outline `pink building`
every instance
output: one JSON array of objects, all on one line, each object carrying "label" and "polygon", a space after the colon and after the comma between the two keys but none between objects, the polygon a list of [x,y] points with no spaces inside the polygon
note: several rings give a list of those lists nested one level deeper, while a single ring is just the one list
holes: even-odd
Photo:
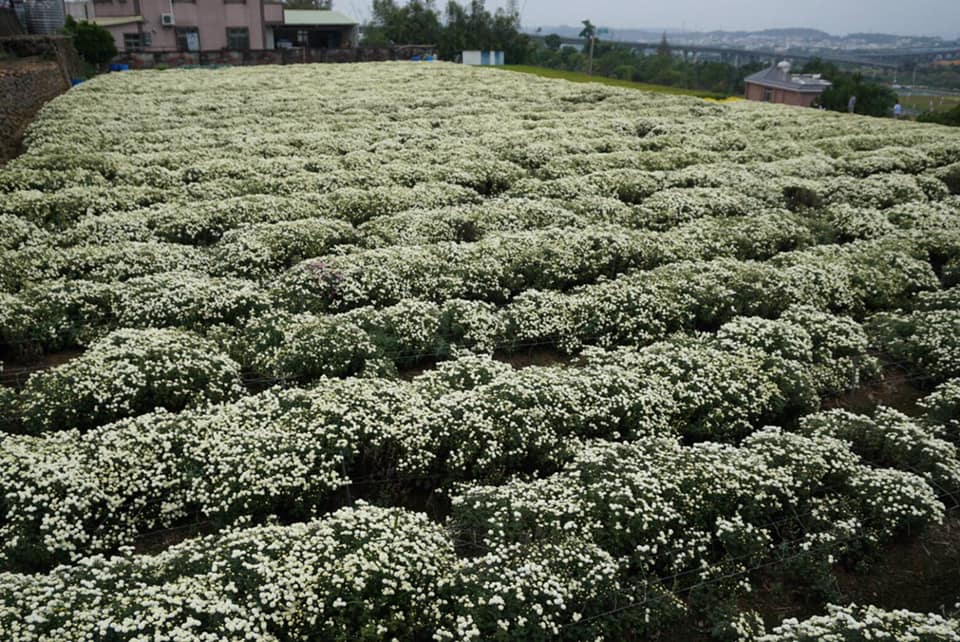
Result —
[{"label": "pink building", "polygon": [[282,46],[303,46],[335,48],[355,46],[358,23],[344,14],[329,10],[285,11],[282,3],[269,0],[91,0],[87,0],[83,13],[112,33],[118,50],[122,52],[188,52],[230,50],[267,50]]},{"label": "pink building", "polygon": [[816,100],[831,84],[818,75],[790,74],[790,63],[785,61],[745,78],[746,96],[748,100],[768,102],[799,106],[810,107]]}]

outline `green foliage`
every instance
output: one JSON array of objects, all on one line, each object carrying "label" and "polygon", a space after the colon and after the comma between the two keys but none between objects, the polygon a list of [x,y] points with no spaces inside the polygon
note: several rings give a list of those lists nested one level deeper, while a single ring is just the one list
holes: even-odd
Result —
[{"label": "green foliage", "polygon": [[503,50],[507,61],[515,64],[526,60],[529,38],[519,32],[519,18],[502,10],[498,10],[492,14],[486,10],[481,0],[472,0],[466,7],[454,1],[448,2],[446,9],[446,25],[441,31],[438,47],[441,57],[452,59],[465,50]]},{"label": "green foliage", "polygon": [[96,24],[85,21],[77,22],[72,16],[68,16],[64,28],[65,33],[73,37],[74,45],[81,56],[87,63],[95,65],[107,62],[118,54],[113,37],[106,29]]},{"label": "green foliage", "polygon": [[[645,56],[631,48],[620,44],[596,40],[594,46],[593,75],[616,79],[621,81],[646,83],[708,92],[723,95],[743,93],[743,77],[756,70],[754,66],[739,68],[719,62],[687,62],[672,56],[669,44],[664,40],[658,48],[657,55]],[[535,66],[574,72],[586,71],[588,54],[569,47],[559,48],[559,38],[555,41],[548,36],[542,44],[533,48],[526,59]]]},{"label": "green foliage", "polygon": [[[724,98],[725,94],[706,91],[646,83],[620,77],[589,76],[585,73],[576,71],[567,71],[562,69],[524,65],[509,65],[504,68],[512,71],[531,74],[547,78],[555,78],[562,79],[577,83],[596,83],[616,87],[622,87],[644,91],[675,95],[687,95],[708,98],[719,99]],[[582,55],[569,48],[561,51],[565,52],[571,52],[577,56]],[[623,66],[617,69],[624,69],[629,66]],[[629,67],[632,73],[634,67]],[[631,73],[631,77],[635,74]]]},{"label": "green foliage", "polygon": [[664,31],[659,47],[658,45],[657,54],[658,56],[667,58],[672,56],[672,51],[669,44],[667,40],[666,34]]},{"label": "green foliage", "polygon": [[501,10],[491,13],[486,9],[482,0],[472,0],[465,6],[455,1],[449,1],[444,10],[446,20],[442,20],[432,0],[412,0],[401,6],[394,0],[374,0],[371,24],[366,28],[365,43],[424,44],[435,45],[442,59],[452,59],[465,50],[503,50],[507,60],[513,62],[523,62],[527,54],[529,39],[519,32],[519,20],[517,16]]},{"label": "green foliage", "polygon": [[934,123],[956,127],[960,126],[960,105],[944,112],[925,112],[916,119],[920,122]]},{"label": "green foliage", "polygon": [[558,51],[562,45],[562,41],[560,37],[556,34],[550,34],[544,38],[544,43],[547,48],[551,51]]},{"label": "green foliage", "polygon": [[578,37],[583,38],[588,40],[595,37],[596,33],[596,29],[589,19],[582,21],[583,27]]},{"label": "green foliage", "polygon": [[892,115],[894,106],[898,101],[898,97],[890,88],[867,80],[859,73],[852,74],[841,71],[836,65],[814,58],[802,69],[801,73],[821,74],[833,84],[820,97],[817,104],[829,110],[844,112],[848,110],[848,103],[851,97],[856,96],[855,113],[879,117],[887,117]]},{"label": "green foliage", "polygon": [[373,0],[372,10],[373,14],[371,30],[375,37],[378,35],[390,42],[397,44],[434,44],[438,42],[441,28],[439,18],[431,1],[413,0],[400,7],[394,0]]}]

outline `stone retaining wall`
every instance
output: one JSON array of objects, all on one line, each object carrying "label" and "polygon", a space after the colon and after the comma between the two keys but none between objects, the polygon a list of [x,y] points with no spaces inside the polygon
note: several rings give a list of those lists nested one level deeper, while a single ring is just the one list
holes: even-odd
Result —
[{"label": "stone retaining wall", "polygon": [[70,38],[62,36],[21,36],[0,37],[0,123],[0,164],[12,158],[18,153],[23,132],[44,104],[70,88],[70,79],[79,75],[81,70],[80,60]]}]

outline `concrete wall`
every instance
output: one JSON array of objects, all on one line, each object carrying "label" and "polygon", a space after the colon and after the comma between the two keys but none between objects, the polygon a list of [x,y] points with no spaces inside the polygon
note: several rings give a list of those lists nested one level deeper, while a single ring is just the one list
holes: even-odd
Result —
[{"label": "concrete wall", "polygon": [[168,52],[141,52],[123,53],[115,58],[114,62],[127,64],[136,69],[154,68],[158,66],[171,67],[202,65],[237,65],[368,62],[395,60],[409,60],[412,55],[422,55],[431,51],[428,46],[419,50],[408,47],[399,48],[391,47],[359,47],[342,49],[309,49],[303,48],[238,51]]},{"label": "concrete wall", "polygon": [[[746,98],[753,101],[777,103],[778,104],[785,104],[793,106],[809,107],[814,103],[819,94],[809,93],[801,93],[778,88],[774,89],[770,89],[753,83],[747,83],[746,88]],[[766,91],[772,92],[769,100],[767,100]]]}]

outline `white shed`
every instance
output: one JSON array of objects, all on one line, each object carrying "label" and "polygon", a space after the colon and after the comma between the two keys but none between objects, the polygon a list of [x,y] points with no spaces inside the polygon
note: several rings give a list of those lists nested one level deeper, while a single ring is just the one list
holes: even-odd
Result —
[{"label": "white shed", "polygon": [[470,50],[462,52],[462,63],[469,65],[496,66],[500,66],[504,65],[504,51],[490,51]]}]

